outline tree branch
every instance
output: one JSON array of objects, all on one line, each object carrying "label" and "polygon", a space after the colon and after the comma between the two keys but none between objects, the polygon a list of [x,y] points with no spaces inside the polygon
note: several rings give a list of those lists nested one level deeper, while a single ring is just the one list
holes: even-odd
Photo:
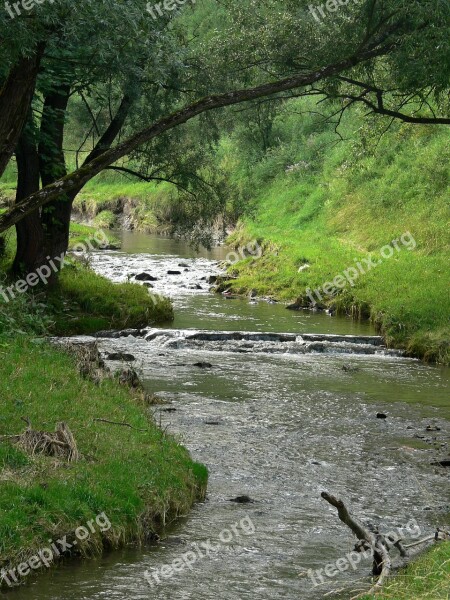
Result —
[{"label": "tree branch", "polygon": [[169,183],[181,189],[187,193],[195,197],[195,194],[177,182],[168,178],[152,176],[146,176],[138,172],[132,170],[125,167],[113,166],[107,166],[104,170],[112,170],[118,172],[124,173],[138,178],[141,180],[148,182],[154,181],[165,182]]},{"label": "tree branch", "polygon": [[[436,117],[432,111],[433,117],[417,117],[400,112],[400,110],[394,110],[386,108],[384,104],[384,95],[390,90],[384,90],[373,85],[343,76],[338,76],[338,79],[355,86],[362,88],[365,91],[358,96],[350,94],[340,94],[336,97],[346,98],[356,102],[362,102],[368,106],[374,113],[392,117],[399,120],[409,123],[418,124],[450,124],[450,118],[442,117]],[[373,93],[376,97],[376,103],[366,97],[368,93]],[[400,103],[401,109],[408,101]]]},{"label": "tree branch", "polygon": [[67,194],[85,184],[104,169],[126,155],[139,146],[205,112],[257,99],[278,93],[310,85],[324,79],[337,76],[344,71],[368,60],[388,53],[393,48],[392,44],[384,45],[377,44],[365,51],[307,74],[296,75],[277,81],[263,84],[253,88],[239,90],[205,97],[163,118],[114,147],[104,152],[77,170],[23,200],[0,217],[0,234],[38,208],[59,197],[63,194]]}]

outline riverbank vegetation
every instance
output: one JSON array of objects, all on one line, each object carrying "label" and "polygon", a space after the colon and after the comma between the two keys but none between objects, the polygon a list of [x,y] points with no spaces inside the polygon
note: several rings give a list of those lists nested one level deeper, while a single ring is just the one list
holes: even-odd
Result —
[{"label": "riverbank vegetation", "polygon": [[[173,308],[169,299],[150,293],[146,287],[135,283],[116,284],[97,274],[90,268],[88,254],[84,258],[68,253],[65,266],[60,272],[58,279],[49,285],[31,288],[29,292],[21,294],[16,292],[14,299],[6,292],[7,300],[0,295],[0,335],[17,332],[32,330],[39,334],[65,335],[94,333],[101,330],[132,328],[136,328],[171,322],[173,318]],[[15,276],[8,276],[15,251],[15,235],[7,237],[7,243],[0,261],[0,267],[5,274],[0,282],[3,290],[16,281]],[[93,228],[72,223],[71,230],[70,247],[78,248],[83,247],[88,248],[88,244],[96,245],[94,236],[97,231]],[[110,235],[106,238],[111,244],[116,244],[116,237]]]},{"label": "riverbank vegetation", "polygon": [[[172,231],[206,244],[221,230],[239,225],[232,239],[237,246],[255,237],[265,249],[260,260],[247,259],[235,267],[234,288],[307,304],[306,287],[321,287],[327,281],[408,231],[417,243],[415,250],[403,249],[323,305],[374,320],[390,344],[407,348],[409,354],[444,363],[448,361],[447,296],[444,288],[447,244],[447,208],[446,133],[442,127],[450,123],[448,99],[448,3],[431,0],[346,3],[321,21],[311,12],[309,0],[203,1],[151,18],[141,2],[100,2],[59,0],[0,17],[0,112],[0,262],[1,282],[16,281],[64,254],[83,236],[83,228],[69,230],[74,213],[100,227],[123,225],[149,231]],[[142,516],[150,505],[150,517],[184,510],[204,486],[205,469],[192,464],[185,451],[148,422],[143,408],[110,381],[97,385],[80,379],[70,358],[40,340],[43,335],[146,325],[172,318],[170,302],[153,300],[145,288],[129,284],[116,286],[95,274],[74,258],[48,288],[0,303],[2,434],[18,434],[24,416],[36,427],[54,427],[55,421],[66,420],[76,436],[83,459],[70,466],[27,456],[9,444],[1,444],[1,477],[0,560],[18,560],[54,534],[65,532],[100,509],[116,524],[110,545],[140,537]],[[105,416],[127,421],[134,427],[114,429],[93,419]]]},{"label": "riverbank vegetation", "polygon": [[382,591],[374,596],[365,596],[361,600],[373,600],[374,597],[378,600],[445,600],[449,599],[450,579],[450,542],[444,542],[437,545],[411,563],[407,568],[402,570],[393,578],[386,583]]},{"label": "riverbank vegetation", "polygon": [[[80,375],[72,357],[39,338],[19,335],[0,339],[0,393],[2,400],[0,426],[1,436],[14,436],[27,428],[22,419],[27,418],[35,430],[53,431],[58,422],[66,423],[75,439],[80,457],[79,461],[69,462],[62,458],[27,453],[7,438],[3,437],[0,446],[0,567],[10,570],[64,535],[73,542],[75,529],[104,512],[111,523],[111,528],[102,533],[99,528],[85,541],[78,544],[75,552],[83,557],[98,554],[105,548],[116,548],[127,543],[147,540],[166,523],[188,510],[193,502],[203,497],[206,484],[206,468],[192,462],[187,451],[169,435],[162,431],[149,415],[149,409],[144,400],[131,390],[108,378],[93,381]],[[125,426],[98,421],[98,419],[130,424]]]},{"label": "riverbank vegetation", "polygon": [[[448,224],[449,212],[448,200],[449,186],[447,166],[449,157],[447,128],[392,123],[387,133],[385,121],[376,118],[368,122],[357,108],[343,115],[336,134],[336,123],[314,113],[315,104],[309,99],[294,99],[270,110],[258,108],[234,117],[233,130],[222,136],[215,149],[216,171],[223,177],[227,198],[226,206],[220,217],[225,224],[239,223],[227,242],[238,249],[257,239],[263,250],[263,256],[257,259],[250,257],[229,269],[235,278],[226,286],[242,294],[252,292],[307,308],[313,306],[372,320],[389,345],[406,349],[408,355],[448,365],[450,359],[448,318],[450,301],[446,288],[446,272],[449,248]],[[166,184],[162,187],[140,183],[119,184],[116,173],[90,183],[77,203],[84,203],[84,214],[96,215],[105,206],[117,213],[117,200],[121,198],[137,228],[168,231],[173,227],[177,193]],[[393,255],[329,295],[323,292],[323,286],[371,255],[380,260],[380,251],[404,234],[412,242],[394,251]],[[249,130],[248,120],[260,123],[260,131]]]},{"label": "riverbank vegetation", "polygon": [[[370,129],[355,112],[342,121],[339,132],[345,140],[337,141],[332,126],[322,126],[322,131],[317,132],[317,118],[304,116],[300,121],[296,114],[306,107],[299,100],[283,110],[272,126],[279,141],[251,171],[252,203],[249,216],[244,216],[229,242],[239,247],[256,238],[264,249],[262,259],[249,258],[231,268],[237,278],[230,287],[242,293],[254,290],[259,294],[297,303],[299,307],[315,306],[372,319],[389,344],[406,349],[410,355],[449,364],[449,323],[450,301],[446,288],[446,274],[449,249],[448,223],[449,213],[448,198],[449,186],[447,166],[449,158],[448,131],[393,124],[390,131],[382,135],[382,124],[375,122]],[[354,282],[346,280],[343,289],[335,288],[333,296],[323,292],[324,285],[371,255],[382,263],[357,274]],[[388,258],[381,257],[381,250],[403,235],[412,241],[407,246],[399,242],[399,250],[383,251]],[[234,159],[239,174],[247,168]],[[239,156],[234,147],[229,155]]]},{"label": "riverbank vegetation", "polygon": [[[205,493],[207,473],[204,467],[193,462],[185,449],[157,426],[151,414],[147,396],[138,389],[120,385],[117,379],[104,376],[100,362],[95,377],[90,377],[85,364],[77,366],[74,356],[48,343],[45,336],[57,334],[89,333],[104,329],[145,326],[170,320],[173,316],[171,303],[164,298],[152,299],[147,289],[136,284],[115,284],[96,274],[84,264],[70,258],[55,285],[19,295],[7,303],[0,298],[0,395],[3,401],[0,425],[0,568],[9,571],[49,546],[49,539],[55,541],[66,535],[69,543],[73,542],[75,530],[104,512],[112,526],[103,532],[98,528],[71,552],[81,556],[95,556],[105,550],[149,539],[167,523],[188,510],[194,501],[202,499]],[[68,426],[75,439],[80,458],[75,462],[25,451],[13,438],[25,430],[24,419],[37,431],[53,431],[61,421]],[[83,240],[95,230],[74,226],[74,234]],[[5,272],[12,255],[9,244],[2,259]]]}]

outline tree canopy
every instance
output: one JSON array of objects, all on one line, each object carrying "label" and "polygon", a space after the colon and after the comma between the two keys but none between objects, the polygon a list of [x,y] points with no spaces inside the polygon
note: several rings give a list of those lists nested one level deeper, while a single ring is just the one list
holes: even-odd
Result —
[{"label": "tree canopy", "polygon": [[[211,111],[243,103],[253,103],[259,120],[264,102],[283,102],[296,95],[316,96],[329,104],[331,112],[338,115],[357,103],[369,112],[418,124],[450,124],[447,90],[450,61],[448,45],[450,6],[443,0],[366,0],[313,6],[309,0],[204,0],[153,19],[140,0],[83,0],[75,5],[68,0],[52,3],[43,3],[13,19],[5,12],[0,16],[1,68],[0,107],[15,106],[0,115],[0,166],[3,171],[21,136],[34,130],[33,143],[40,160],[41,190],[39,181],[0,218],[0,233],[33,214],[42,206],[65,202],[69,206],[83,185],[104,169],[113,168],[134,173],[145,180],[170,180],[195,199],[203,193],[210,203],[212,216],[215,203],[220,203],[220,185],[205,181],[210,145],[214,144],[219,128],[233,127],[233,115],[219,117]],[[76,123],[78,133],[76,159],[67,165],[62,152],[67,134],[67,123]],[[196,129],[186,124],[196,117],[201,118]],[[200,211],[192,211],[193,218],[200,218]],[[134,168],[124,163],[125,156]]]}]

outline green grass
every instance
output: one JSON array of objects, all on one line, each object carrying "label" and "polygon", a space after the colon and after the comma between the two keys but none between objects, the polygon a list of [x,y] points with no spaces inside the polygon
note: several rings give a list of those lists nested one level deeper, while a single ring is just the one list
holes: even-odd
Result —
[{"label": "green grass", "polygon": [[[138,327],[171,320],[174,313],[169,299],[151,297],[146,288],[136,284],[115,284],[93,272],[81,261],[72,259],[62,271],[56,286],[36,288],[7,302],[0,297],[0,395],[2,406],[0,417],[0,568],[13,569],[65,534],[72,542],[75,529],[88,523],[104,511],[113,527],[103,532],[98,528],[86,541],[77,545],[77,553],[83,556],[99,555],[103,550],[143,541],[179,515],[185,514],[194,501],[204,497],[207,480],[207,468],[192,461],[188,452],[176,440],[159,429],[152,419],[143,394],[119,385],[115,378],[91,381],[80,376],[73,357],[50,345],[43,336],[50,334],[90,333],[103,329]],[[24,417],[29,418],[35,430],[54,431],[57,422],[65,422],[73,433],[82,456],[80,461],[71,463],[44,456],[27,455],[7,437],[24,432]],[[0,285],[5,283],[14,252],[15,234],[8,231],[5,253],[1,259]],[[91,237],[94,230],[88,227],[72,224],[71,244],[77,244]],[[131,425],[126,427],[95,421],[101,418]]]},{"label": "green grass", "polygon": [[98,248],[106,242],[110,245],[116,248],[120,247],[120,242],[118,238],[108,231],[107,232],[108,226],[99,222],[94,223],[94,227],[76,223],[72,221],[70,225],[69,244],[69,250],[75,249],[81,245],[85,246],[90,251],[90,247],[87,245],[87,241],[94,248]]},{"label": "green grass", "polygon": [[59,334],[90,333],[104,329],[117,329],[142,327],[160,323],[173,321],[173,308],[169,299],[149,293],[147,288],[138,284],[130,283],[116,284],[90,270],[74,264],[66,266],[60,273],[58,287],[49,294],[48,299],[55,315],[55,323],[54,330]]},{"label": "green grass", "polygon": [[375,598],[379,600],[449,600],[450,596],[450,543],[446,542],[436,546],[413,562],[405,569],[401,571],[385,585],[382,592],[374,596],[365,595],[363,600],[371,600]]},{"label": "green grass", "polygon": [[[173,321],[173,308],[169,299],[149,293],[147,287],[132,283],[116,284],[97,274],[81,261],[68,258],[65,268],[60,273],[56,286],[44,286],[33,288],[30,293],[16,295],[15,299],[7,304],[0,295],[0,335],[3,331],[22,332],[32,330],[38,333],[49,333],[59,335],[88,334],[107,329],[137,328],[155,324],[167,323]],[[12,262],[15,249],[15,233],[12,229],[6,236],[6,251],[4,256],[0,258],[0,285],[7,287],[9,278],[6,274]],[[86,239],[92,243],[96,229],[88,226],[72,223],[70,247],[74,248],[79,244],[86,245]],[[117,240],[110,234],[106,234],[110,243],[115,244]]]},{"label": "green grass", "polygon": [[[26,336],[0,339],[0,395],[2,402],[0,421],[0,435],[16,435],[26,428],[20,417],[28,417],[35,429],[53,431],[57,422],[65,421],[74,435],[82,458],[79,462],[69,463],[50,457],[26,455],[7,440],[0,440],[0,567],[13,567],[63,535],[69,533],[104,511],[112,525],[111,530],[102,534],[98,531],[78,550],[83,556],[99,553],[103,547],[114,548],[129,542],[142,540],[148,534],[161,528],[162,524],[186,512],[194,501],[203,496],[207,475],[205,467],[192,462],[188,453],[175,439],[161,431],[149,417],[148,407],[136,399],[128,389],[120,386],[110,378],[96,384],[80,377],[72,357],[46,343],[38,343]],[[134,428],[117,426],[94,421],[99,418],[128,423]]]},{"label": "green grass", "polygon": [[123,212],[126,204],[126,212],[132,226],[137,230],[151,233],[167,231],[170,227],[170,217],[172,208],[174,187],[164,182],[160,184],[154,183],[141,182],[106,172],[99,175],[87,184],[77,197],[74,206],[75,213],[90,220],[96,226],[114,228],[118,223],[118,218]]},{"label": "green grass", "polygon": [[115,284],[79,263],[74,262],[67,265],[60,273],[58,283],[51,287],[38,287],[24,294],[16,294],[15,298],[7,303],[0,296],[0,334],[34,332],[38,334],[68,335],[77,334],[90,334],[100,330],[113,329],[136,328],[173,321],[173,308],[169,299],[149,293],[148,288],[132,283]]},{"label": "green grass", "polygon": [[[320,288],[370,253],[379,257],[380,249],[409,231],[418,245],[413,251],[401,245],[401,251],[364,275],[360,276],[353,287],[349,285],[333,297],[324,297],[323,304],[355,315],[370,316],[391,345],[407,348],[411,355],[443,363],[449,363],[449,328],[450,298],[447,287],[449,245],[448,162],[448,136],[446,131],[404,126],[380,142],[373,154],[359,158],[351,154],[351,147],[347,143],[348,157],[341,147],[326,155],[320,169],[307,175],[298,176],[289,174],[279,177],[261,191],[255,201],[255,215],[245,220],[230,239],[237,247],[253,239],[263,240],[264,254],[260,259],[250,258],[232,267],[238,276],[233,289],[244,292],[250,289],[288,301],[298,300],[301,305],[311,304],[306,290]],[[298,268],[306,262],[311,266],[299,274]]]}]

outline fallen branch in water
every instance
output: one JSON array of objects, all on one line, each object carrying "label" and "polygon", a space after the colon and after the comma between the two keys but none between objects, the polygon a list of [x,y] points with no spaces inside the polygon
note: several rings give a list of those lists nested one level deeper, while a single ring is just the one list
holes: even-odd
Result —
[{"label": "fallen branch in water", "polygon": [[366,550],[372,549],[373,553],[373,575],[378,577],[377,581],[369,590],[355,596],[350,600],[356,600],[363,596],[375,594],[380,591],[391,572],[392,566],[392,559],[390,553],[391,548],[395,547],[403,558],[408,557],[408,549],[415,546],[432,541],[438,541],[449,539],[450,535],[448,531],[438,528],[434,534],[408,545],[403,545],[401,539],[391,534],[382,535],[376,528],[365,526],[350,514],[343,501],[331,495],[326,492],[322,492],[321,497],[338,510],[338,515],[340,520],[349,527],[358,539],[358,541],[355,546],[355,551],[360,553]]}]

